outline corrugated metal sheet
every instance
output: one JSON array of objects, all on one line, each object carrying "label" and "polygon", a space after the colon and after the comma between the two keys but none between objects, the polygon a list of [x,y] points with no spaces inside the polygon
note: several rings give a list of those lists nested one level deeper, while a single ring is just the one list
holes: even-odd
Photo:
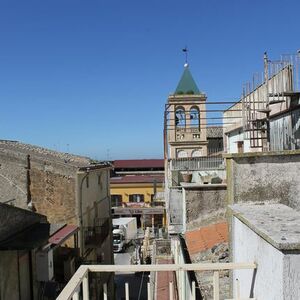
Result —
[{"label": "corrugated metal sheet", "polygon": [[300,109],[298,109],[275,118],[270,121],[270,146],[272,151],[289,150],[300,149]]},{"label": "corrugated metal sheet", "polygon": [[295,149],[300,149],[300,109],[298,110],[293,111],[291,116],[292,118],[292,142],[294,145]]}]

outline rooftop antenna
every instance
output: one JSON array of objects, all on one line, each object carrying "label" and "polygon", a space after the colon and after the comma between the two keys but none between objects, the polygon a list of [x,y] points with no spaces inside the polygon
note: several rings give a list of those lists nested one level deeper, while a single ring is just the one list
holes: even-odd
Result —
[{"label": "rooftop antenna", "polygon": [[187,46],[184,46],[186,47],[181,50],[185,53],[185,62],[184,67],[188,67],[188,50]]},{"label": "rooftop antenna", "polygon": [[108,147],[107,152],[107,161],[111,160],[110,159],[110,149]]}]

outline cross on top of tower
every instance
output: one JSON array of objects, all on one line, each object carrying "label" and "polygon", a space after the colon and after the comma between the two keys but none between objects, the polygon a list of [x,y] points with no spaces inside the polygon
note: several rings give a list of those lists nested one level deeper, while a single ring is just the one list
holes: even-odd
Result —
[{"label": "cross on top of tower", "polygon": [[181,50],[185,53],[185,62],[184,67],[188,67],[188,50],[187,46],[184,46],[186,47]]}]

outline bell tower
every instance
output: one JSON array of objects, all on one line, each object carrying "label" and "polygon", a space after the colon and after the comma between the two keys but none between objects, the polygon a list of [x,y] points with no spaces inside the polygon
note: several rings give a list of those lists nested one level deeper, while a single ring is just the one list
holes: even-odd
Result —
[{"label": "bell tower", "polygon": [[168,158],[173,159],[178,158],[207,156],[206,118],[206,95],[199,90],[193,78],[187,63],[185,63],[183,73],[181,78],[174,93],[169,96],[166,107],[166,119],[165,126]]}]

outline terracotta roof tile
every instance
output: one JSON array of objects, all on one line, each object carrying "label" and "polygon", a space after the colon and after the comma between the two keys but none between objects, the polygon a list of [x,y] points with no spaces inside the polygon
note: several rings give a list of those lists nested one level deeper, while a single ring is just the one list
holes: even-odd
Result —
[{"label": "terracotta roof tile", "polygon": [[185,237],[189,253],[192,255],[210,249],[214,246],[221,243],[228,241],[228,226],[226,221],[222,223],[215,224],[203,227],[197,230],[186,232]]}]

